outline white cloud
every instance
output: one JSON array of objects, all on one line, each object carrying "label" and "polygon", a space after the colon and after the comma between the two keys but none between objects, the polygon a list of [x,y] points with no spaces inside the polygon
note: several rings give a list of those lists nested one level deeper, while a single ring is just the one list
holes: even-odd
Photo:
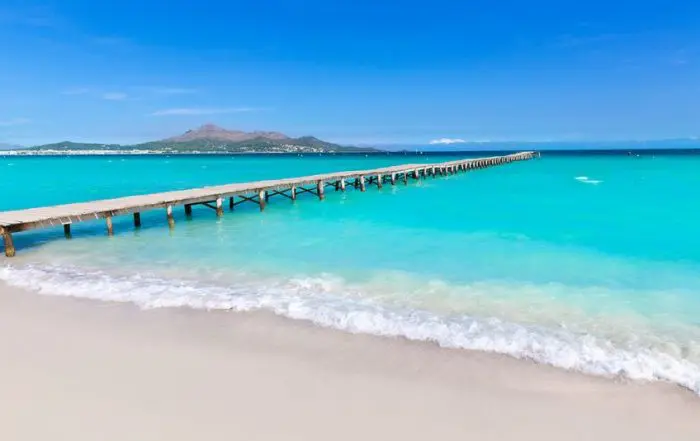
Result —
[{"label": "white cloud", "polygon": [[102,95],[102,98],[106,100],[119,101],[126,100],[128,96],[124,93],[120,92],[107,92]]},{"label": "white cloud", "polygon": [[159,110],[152,113],[151,116],[176,116],[199,115],[208,115],[243,112],[252,112],[260,109],[246,107],[241,107],[237,108],[174,108]]},{"label": "white cloud", "polygon": [[14,119],[4,120],[0,120],[0,127],[6,127],[20,125],[27,124],[31,122],[31,120],[27,118],[12,118]]},{"label": "white cloud", "polygon": [[445,145],[462,143],[466,143],[467,142],[463,139],[455,138],[438,138],[440,139],[435,139],[430,141],[429,144],[434,145]]}]

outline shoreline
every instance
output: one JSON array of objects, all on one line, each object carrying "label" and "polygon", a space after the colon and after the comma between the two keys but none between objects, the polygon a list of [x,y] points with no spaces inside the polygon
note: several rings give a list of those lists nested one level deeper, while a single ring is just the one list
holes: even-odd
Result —
[{"label": "shoreline", "polygon": [[199,311],[185,308],[141,310],[134,305],[35,294],[0,283],[0,352],[8,362],[0,370],[1,386],[11,398],[0,407],[0,438],[17,440],[70,439],[132,439],[135,433],[145,440],[242,439],[462,439],[469,435],[502,440],[635,439],[695,440],[700,436],[700,400],[691,392],[667,383],[645,383],[588,376],[498,354],[438,347],[434,344],[391,338],[346,333],[262,312]]}]

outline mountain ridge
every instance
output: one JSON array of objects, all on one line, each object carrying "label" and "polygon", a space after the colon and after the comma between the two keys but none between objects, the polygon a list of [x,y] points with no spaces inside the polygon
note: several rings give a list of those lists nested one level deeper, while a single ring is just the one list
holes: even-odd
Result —
[{"label": "mountain ridge", "polygon": [[293,139],[288,136],[279,132],[256,131],[248,132],[237,130],[230,130],[222,128],[211,123],[207,123],[195,129],[187,130],[184,134],[168,138],[160,141],[169,142],[186,142],[201,139],[205,139],[237,142],[248,141],[259,138],[279,141],[284,140]]},{"label": "mountain ridge", "polygon": [[321,140],[313,136],[303,136],[296,138],[291,137],[279,132],[271,131],[255,131],[249,132],[224,129],[209,122],[197,128],[188,130],[182,134],[164,139],[129,145],[101,143],[80,143],[69,141],[64,141],[27,148],[21,150],[32,152],[50,151],[54,152],[117,151],[157,153],[320,153],[343,152],[375,152],[381,150],[370,147],[361,147],[345,146]]}]

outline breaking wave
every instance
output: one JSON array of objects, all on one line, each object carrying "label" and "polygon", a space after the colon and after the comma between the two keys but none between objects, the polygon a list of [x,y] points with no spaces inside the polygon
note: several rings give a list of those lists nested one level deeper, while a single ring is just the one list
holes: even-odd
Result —
[{"label": "breaking wave", "polygon": [[35,291],[42,294],[134,303],[142,308],[184,307],[209,310],[218,309],[237,311],[267,310],[284,317],[309,321],[317,325],[357,333],[406,338],[412,340],[434,342],[443,347],[495,352],[585,373],[610,377],[621,376],[636,380],[665,381],[677,384],[700,394],[700,365],[677,354],[649,346],[615,343],[608,339],[563,327],[523,324],[492,317],[477,317],[466,314],[444,313],[371,299],[362,295],[362,289],[331,276],[289,278],[273,280],[242,280],[233,284],[215,284],[198,280],[164,278],[153,275],[118,275],[70,266],[42,265],[10,266],[0,266],[0,279],[11,285]]}]

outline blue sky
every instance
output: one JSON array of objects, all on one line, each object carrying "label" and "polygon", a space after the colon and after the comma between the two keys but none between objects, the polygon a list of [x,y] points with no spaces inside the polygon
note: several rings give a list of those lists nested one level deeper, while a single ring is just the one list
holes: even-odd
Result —
[{"label": "blue sky", "polygon": [[465,1],[288,1],[92,0],[1,0],[0,7],[0,143],[33,144],[65,140],[129,143],[167,137],[207,122],[238,129],[280,130],[291,135],[312,134],[324,139],[353,144],[425,144],[435,139],[492,140],[605,140],[689,137],[700,135],[700,2],[692,1]]}]

